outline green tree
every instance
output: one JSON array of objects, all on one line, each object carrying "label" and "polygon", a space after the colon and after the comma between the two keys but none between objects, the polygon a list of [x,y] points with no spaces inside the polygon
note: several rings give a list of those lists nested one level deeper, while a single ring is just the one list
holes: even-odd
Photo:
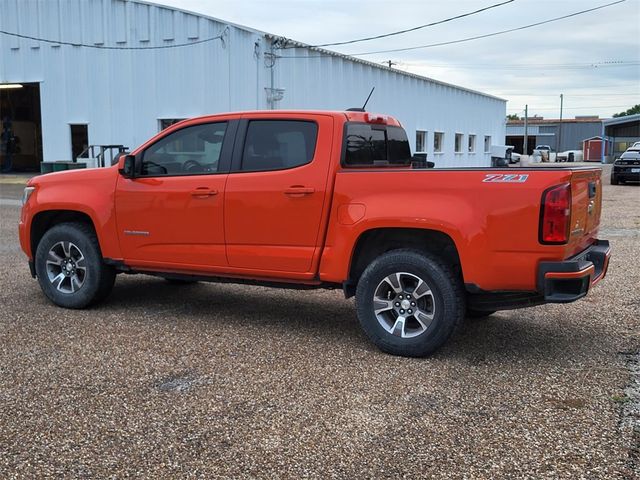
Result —
[{"label": "green tree", "polygon": [[505,118],[508,120],[519,120],[519,116],[516,114],[510,114]]},{"label": "green tree", "polygon": [[614,117],[621,117],[629,115],[640,114],[640,104],[636,104],[636,105],[623,112],[617,113],[612,116]]}]

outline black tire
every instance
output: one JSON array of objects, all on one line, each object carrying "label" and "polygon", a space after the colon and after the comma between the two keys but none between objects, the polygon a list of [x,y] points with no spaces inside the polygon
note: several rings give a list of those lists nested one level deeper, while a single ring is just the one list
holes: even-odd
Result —
[{"label": "black tire", "polygon": [[[372,262],[365,270],[359,280],[356,292],[356,303],[358,318],[361,326],[368,338],[383,351],[395,355],[414,357],[423,357],[432,353],[446,342],[463,321],[466,303],[461,280],[450,268],[436,257],[419,251],[402,249],[385,253]],[[383,301],[395,306],[380,314],[383,320],[379,320],[374,307],[374,296],[378,296],[385,287],[385,279],[399,272],[407,277],[400,289],[406,293],[400,293],[390,286],[390,290]],[[404,299],[409,298],[418,302],[427,302],[426,308],[419,304],[413,308],[417,311],[431,312],[433,318],[428,321],[419,322],[415,315],[409,315],[410,310],[397,310],[398,300],[401,294]],[[427,300],[418,298],[420,285],[407,285],[414,277],[423,281],[431,292]],[[399,327],[398,321],[392,323],[400,311],[406,316]],[[410,302],[407,306],[417,304]]]},{"label": "black tire", "polygon": [[611,175],[611,177],[610,181],[611,185],[618,185],[619,183],[618,179],[615,175]]},{"label": "black tire", "polygon": [[468,308],[467,308],[466,312],[466,316],[467,318],[478,319],[482,319],[492,315],[497,312],[495,311],[485,311],[475,310]]},{"label": "black tire", "polygon": [[[91,227],[82,223],[61,223],[48,230],[42,238],[36,249],[35,264],[37,278],[43,292],[55,304],[65,308],[80,309],[103,300],[110,294],[115,281],[116,273],[113,268],[103,263],[100,247],[95,233]],[[57,281],[50,277],[64,275],[64,271],[54,262],[48,264],[47,261],[50,257],[50,251],[64,252],[65,243],[70,253],[70,260],[81,255],[85,258],[77,261],[78,278],[82,281],[80,286],[70,278]],[[80,277],[80,271],[84,272]],[[74,290],[72,292],[62,290]],[[59,259],[64,256],[58,255]]]}]

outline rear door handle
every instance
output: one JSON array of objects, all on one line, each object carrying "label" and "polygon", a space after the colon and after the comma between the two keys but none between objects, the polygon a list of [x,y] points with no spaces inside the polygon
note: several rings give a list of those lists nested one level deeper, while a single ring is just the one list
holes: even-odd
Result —
[{"label": "rear door handle", "polygon": [[200,187],[190,192],[192,193],[190,194],[195,197],[206,197],[213,196],[218,194],[218,190],[213,190],[206,187]]},{"label": "rear door handle", "polygon": [[296,186],[292,186],[284,190],[284,194],[287,195],[306,195],[311,194],[315,192],[315,189],[311,187]]}]

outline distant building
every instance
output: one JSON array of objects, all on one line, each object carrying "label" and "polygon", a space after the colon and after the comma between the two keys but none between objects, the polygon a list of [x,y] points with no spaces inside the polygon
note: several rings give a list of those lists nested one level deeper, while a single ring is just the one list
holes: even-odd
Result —
[{"label": "distant building", "polygon": [[603,121],[603,130],[602,135],[611,143],[612,158],[616,158],[634,143],[640,141],[640,114],[626,116],[608,119]]},{"label": "distant building", "polygon": [[[603,120],[596,116],[579,116],[572,119],[545,119],[541,117],[529,117],[527,124],[528,150],[527,154],[531,154],[536,145],[548,145],[557,152],[572,150],[583,150],[583,140],[602,135]],[[517,153],[524,153],[523,148],[525,131],[523,118],[518,120],[508,120],[506,127],[506,144],[514,146]]]},{"label": "distant building", "polygon": [[46,1],[0,0],[0,71],[0,110],[21,142],[12,162],[16,169],[38,170],[40,161],[72,160],[89,145],[124,145],[132,149],[177,120],[195,116],[242,110],[271,109],[320,109],[339,110],[362,106],[372,87],[376,88],[366,110],[393,115],[403,123],[415,153],[422,152],[439,167],[490,166],[491,144],[502,144],[505,134],[506,100],[487,94],[308,45],[204,15],[139,0],[56,0]]}]

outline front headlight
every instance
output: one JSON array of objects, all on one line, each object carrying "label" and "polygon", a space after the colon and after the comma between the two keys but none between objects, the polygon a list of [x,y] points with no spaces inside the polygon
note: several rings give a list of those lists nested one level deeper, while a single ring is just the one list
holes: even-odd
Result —
[{"label": "front headlight", "polygon": [[24,188],[22,199],[22,206],[24,206],[27,202],[29,198],[35,189],[35,187],[31,186]]}]

